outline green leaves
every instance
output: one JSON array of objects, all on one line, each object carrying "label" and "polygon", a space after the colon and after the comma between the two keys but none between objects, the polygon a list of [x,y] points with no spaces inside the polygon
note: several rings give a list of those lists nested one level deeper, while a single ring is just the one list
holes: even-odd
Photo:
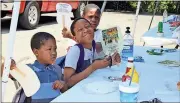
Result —
[{"label": "green leaves", "polygon": [[[180,13],[180,4],[179,6],[178,1],[167,0],[167,1],[162,0],[157,2],[159,2],[159,4],[156,12],[159,13],[161,13],[162,14],[165,9],[169,12],[172,13]],[[147,12],[152,13],[154,9],[155,5],[155,1],[141,1],[141,6],[140,11],[143,12]],[[136,9],[137,7],[137,1],[129,1],[129,5],[133,8]]]}]

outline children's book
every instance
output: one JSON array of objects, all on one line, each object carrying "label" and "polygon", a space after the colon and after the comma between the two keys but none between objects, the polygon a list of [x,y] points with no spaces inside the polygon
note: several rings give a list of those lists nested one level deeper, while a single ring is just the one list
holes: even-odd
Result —
[{"label": "children's book", "polygon": [[123,46],[123,37],[121,31],[119,27],[113,27],[111,28],[110,28],[102,30],[102,42],[101,42],[103,50],[106,55],[111,55],[115,53],[117,50],[119,54],[122,50]]}]

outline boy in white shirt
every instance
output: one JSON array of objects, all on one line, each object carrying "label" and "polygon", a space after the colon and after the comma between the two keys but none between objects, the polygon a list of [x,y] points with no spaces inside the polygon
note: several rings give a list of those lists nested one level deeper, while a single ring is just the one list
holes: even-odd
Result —
[{"label": "boy in white shirt", "polygon": [[[71,26],[71,30],[72,34],[75,38],[74,38],[78,44],[75,45],[70,48],[66,56],[64,70],[64,79],[69,87],[71,87],[82,80],[86,78],[93,72],[98,69],[104,68],[108,66],[115,65],[119,63],[120,63],[120,57],[118,53],[117,52],[112,55],[113,56],[109,58],[105,58],[101,60],[95,60],[98,58],[96,53],[96,49],[94,45],[92,44],[97,44],[93,41],[94,37],[94,30],[89,21],[84,18],[79,18],[75,20],[74,20]],[[81,63],[78,63],[80,59]],[[83,53],[83,57],[82,55]]]},{"label": "boy in white shirt", "polygon": [[[96,49],[99,57],[102,58],[105,56],[105,55],[102,50],[101,40],[102,38],[102,32],[99,28],[98,30],[97,27],[99,24],[101,16],[101,11],[99,7],[97,5],[93,4],[87,4],[83,12],[82,17],[86,19],[90,22],[92,27],[94,30],[94,39],[96,43]],[[66,29],[68,28],[63,28],[62,33],[63,37],[73,39],[74,41],[74,36],[72,34],[69,30]],[[77,42],[73,42],[75,43],[71,45],[71,46],[75,44]]]}]

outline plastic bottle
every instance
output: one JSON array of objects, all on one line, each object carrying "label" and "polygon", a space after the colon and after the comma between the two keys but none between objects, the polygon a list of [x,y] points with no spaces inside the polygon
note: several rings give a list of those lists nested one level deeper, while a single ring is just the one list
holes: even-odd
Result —
[{"label": "plastic bottle", "polygon": [[134,73],[132,78],[132,82],[139,83],[139,76],[138,72],[137,72],[134,64],[132,64],[132,66],[128,73],[127,72],[126,76],[131,78],[133,71],[134,68]]},{"label": "plastic bottle", "polygon": [[133,63],[129,62],[128,61],[126,69],[126,73],[124,74],[127,74],[129,72],[133,65]]},{"label": "plastic bottle", "polygon": [[167,10],[165,9],[163,13],[163,22],[166,22],[166,20],[168,16]]},{"label": "plastic bottle", "polygon": [[126,75],[132,67],[133,66],[133,62],[134,58],[132,57],[128,57],[127,67],[126,70]]},{"label": "plastic bottle", "polygon": [[133,57],[133,50],[134,40],[130,33],[130,29],[129,31],[130,27],[126,27],[127,31],[126,29],[125,34],[123,40],[123,45],[122,56],[122,60],[127,61],[128,57]]},{"label": "plastic bottle", "polygon": [[131,57],[128,57],[128,60],[125,73],[122,77],[122,82],[124,82],[128,80],[130,80],[130,76],[128,74],[131,70],[133,67],[133,59],[135,58]]}]

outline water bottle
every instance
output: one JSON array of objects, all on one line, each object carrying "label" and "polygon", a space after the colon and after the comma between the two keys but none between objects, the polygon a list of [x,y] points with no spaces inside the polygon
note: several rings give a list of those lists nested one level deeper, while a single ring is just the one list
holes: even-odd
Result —
[{"label": "water bottle", "polygon": [[167,16],[168,18],[167,10],[165,9],[163,13],[163,22],[166,22]]},{"label": "water bottle", "polygon": [[130,27],[126,27],[127,31],[126,29],[125,34],[123,38],[123,45],[122,56],[122,60],[127,61],[128,59],[128,57],[133,57],[133,50],[134,40],[130,33]]}]

